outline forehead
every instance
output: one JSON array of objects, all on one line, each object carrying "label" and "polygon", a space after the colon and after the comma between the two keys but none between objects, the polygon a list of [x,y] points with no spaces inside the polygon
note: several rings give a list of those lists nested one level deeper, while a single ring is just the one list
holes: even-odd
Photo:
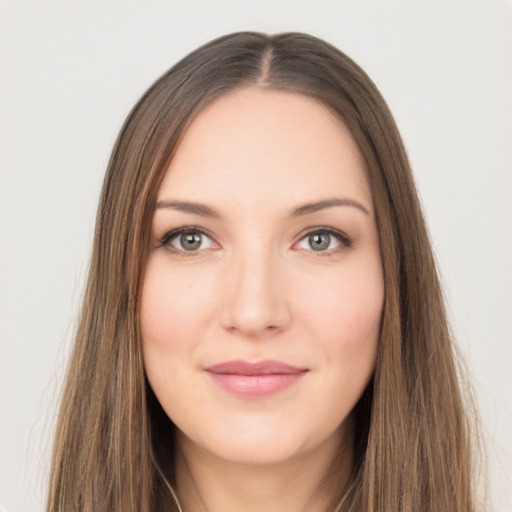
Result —
[{"label": "forehead", "polygon": [[344,123],[318,101],[298,93],[247,88],[234,91],[216,100],[199,113],[185,132],[168,169],[158,194],[159,201],[170,196],[203,201],[232,201],[236,199],[249,203],[257,201],[291,203],[340,194],[357,196],[371,205],[371,194],[361,153]]}]

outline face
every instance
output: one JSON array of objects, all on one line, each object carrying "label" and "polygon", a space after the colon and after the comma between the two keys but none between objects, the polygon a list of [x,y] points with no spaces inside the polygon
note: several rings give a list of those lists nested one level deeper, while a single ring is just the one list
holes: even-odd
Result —
[{"label": "face", "polygon": [[347,128],[321,104],[300,94],[247,88],[230,93],[211,104],[194,119],[180,144],[160,188],[152,228],[152,245],[144,279],[141,310],[144,361],[149,383],[163,408],[179,430],[178,438],[191,451],[242,463],[279,463],[340,442],[344,434],[345,421],[366,386],[374,368],[384,296],[383,278],[372,197],[362,157]]}]

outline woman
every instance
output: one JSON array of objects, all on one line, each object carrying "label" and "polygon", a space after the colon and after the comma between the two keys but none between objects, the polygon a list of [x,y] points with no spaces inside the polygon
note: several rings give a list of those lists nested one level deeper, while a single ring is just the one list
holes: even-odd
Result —
[{"label": "woman", "polygon": [[150,511],[155,510],[461,511],[473,511],[470,417],[463,402],[438,277],[406,154],[389,110],[373,83],[353,61],[326,43],[308,35],[239,33],[220,38],[196,50],[157,81],[133,109],[120,133],[112,155],[101,196],[89,279],[63,398],[55,444],[48,510]]}]

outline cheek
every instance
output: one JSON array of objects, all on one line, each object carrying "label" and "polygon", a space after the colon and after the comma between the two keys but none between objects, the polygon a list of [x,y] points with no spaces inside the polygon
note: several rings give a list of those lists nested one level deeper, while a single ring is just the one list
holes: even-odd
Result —
[{"label": "cheek", "polygon": [[[194,383],[189,380],[189,373],[193,364],[192,355],[201,338],[200,334],[204,329],[206,318],[212,315],[212,300],[213,294],[203,280],[199,283],[193,273],[180,271],[179,267],[170,267],[162,255],[153,254],[147,264],[142,293],[140,315],[142,335],[142,349],[145,369],[148,380],[157,398],[169,417],[179,416],[179,412],[187,409],[187,402],[194,393],[198,404],[202,399],[199,391],[194,391]],[[176,386],[176,382],[189,382],[188,394],[184,394],[181,388]]]},{"label": "cheek", "polygon": [[[316,329],[327,333],[331,332],[338,341],[351,342],[363,342],[378,335],[384,300],[384,288],[382,272],[379,264],[359,272],[350,269],[333,276],[321,283],[316,283],[316,286],[308,286],[308,293],[297,291],[295,296],[304,298],[301,302],[302,317],[311,319],[312,326]],[[333,336],[325,336],[324,339],[329,339]]]},{"label": "cheek", "polygon": [[142,293],[140,315],[142,335],[142,347],[145,370],[149,381],[158,399],[165,408],[180,401],[180,395],[176,394],[173,383],[178,379],[184,380],[183,372],[190,367],[191,359],[194,349],[201,339],[200,333],[204,328],[207,317],[212,315],[212,293],[202,280],[200,284],[192,275],[177,268],[170,268],[164,256],[155,254],[150,257],[146,270]]},{"label": "cheek", "polygon": [[211,313],[214,304],[212,299],[214,296],[205,280],[200,280],[192,273],[170,268],[165,262],[165,258],[155,257],[148,262],[143,288],[141,306],[141,319],[143,344],[145,349],[178,350],[194,342],[195,338],[190,330],[199,329]]},{"label": "cheek", "polygon": [[308,295],[308,300],[301,303],[303,323],[303,329],[309,331],[309,338],[322,355],[322,362],[328,370],[325,385],[330,384],[332,391],[336,394],[340,388],[344,390],[344,405],[350,409],[356,402],[370,378],[374,368],[379,340],[381,319],[384,299],[384,286],[380,260],[378,264],[365,266],[360,272],[357,266],[332,277],[320,286],[309,290],[316,290]]}]

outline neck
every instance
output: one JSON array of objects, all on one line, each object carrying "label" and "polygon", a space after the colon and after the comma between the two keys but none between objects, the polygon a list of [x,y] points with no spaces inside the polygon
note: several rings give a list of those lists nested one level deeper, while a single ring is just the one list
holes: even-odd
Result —
[{"label": "neck", "polygon": [[177,434],[177,454],[175,465],[176,489],[184,512],[231,512],[243,510],[247,512],[280,512],[284,510],[288,512],[330,512],[336,508],[336,504],[349,480],[353,466],[352,435],[344,435],[340,432],[309,453],[304,453],[290,460],[266,464],[242,464],[221,459],[210,453],[202,450],[181,433]]}]

